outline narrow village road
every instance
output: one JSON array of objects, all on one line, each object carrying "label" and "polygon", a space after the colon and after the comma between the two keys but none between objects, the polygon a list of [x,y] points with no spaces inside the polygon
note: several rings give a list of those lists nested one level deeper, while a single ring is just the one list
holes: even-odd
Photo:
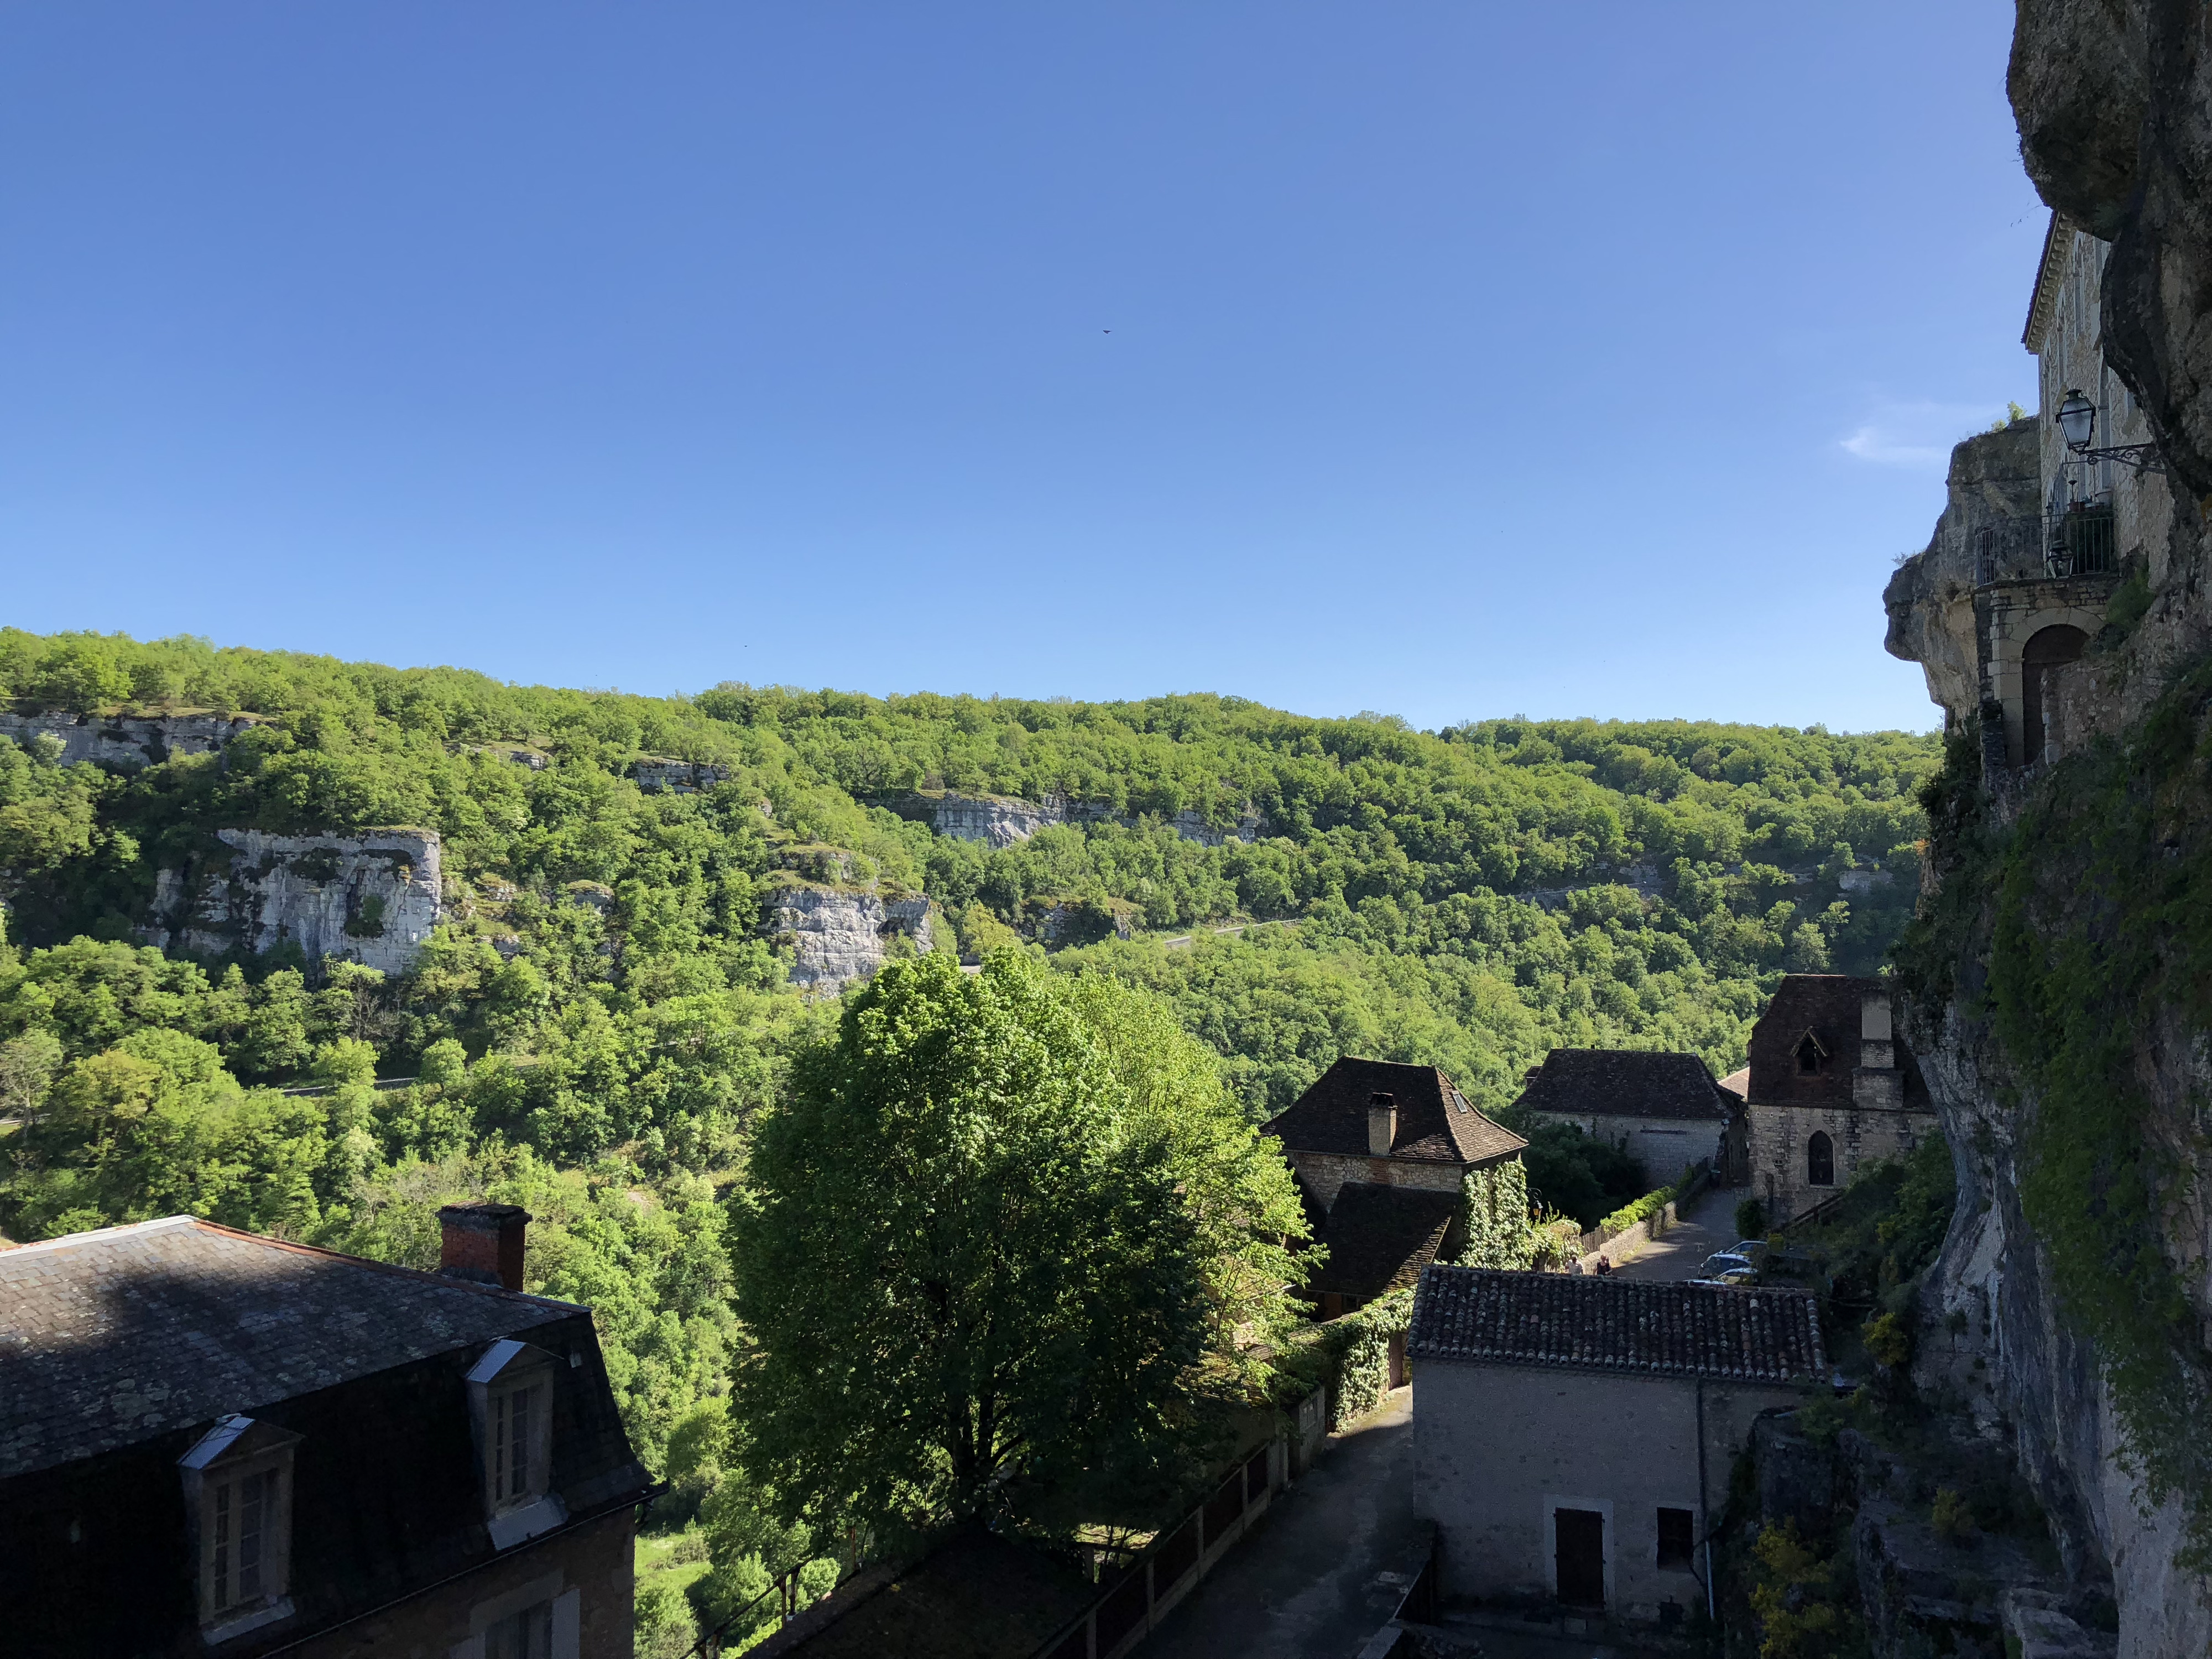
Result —
[{"label": "narrow village road", "polygon": [[1191,1594],[1138,1652],[1143,1659],[1350,1659],[1393,1614],[1425,1544],[1426,1530],[1413,1509],[1412,1390],[1395,1390],[1382,1407],[1333,1438],[1304,1476],[1279,1496],[1261,1527]]},{"label": "narrow village road", "polygon": [[1712,1187],[1699,1195],[1688,1216],[1662,1238],[1642,1244],[1632,1260],[1615,1265],[1615,1276],[1631,1279],[1680,1280],[1696,1277],[1706,1256],[1737,1241],[1733,1220],[1735,1206],[1749,1189]]}]

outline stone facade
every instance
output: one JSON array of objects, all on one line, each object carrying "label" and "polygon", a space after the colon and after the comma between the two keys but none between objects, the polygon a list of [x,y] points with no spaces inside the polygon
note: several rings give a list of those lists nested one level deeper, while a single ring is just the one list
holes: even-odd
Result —
[{"label": "stone facade", "polygon": [[235,951],[263,954],[287,942],[297,945],[311,968],[328,957],[357,962],[392,975],[405,972],[444,915],[440,838],[434,830],[404,829],[371,830],[351,836],[285,836],[228,828],[216,833],[228,854],[158,872],[153,918],[143,935],[156,947],[213,956]]},{"label": "stone facade", "polygon": [[885,959],[887,944],[892,936],[904,934],[920,951],[934,949],[935,937],[927,897],[884,897],[872,889],[838,887],[790,881],[776,891],[767,908],[768,927],[775,939],[790,951],[789,981],[801,990],[835,994],[853,981],[872,977]]},{"label": "stone facade", "polygon": [[1418,1506],[1439,1526],[1443,1588],[1448,1597],[1560,1598],[1554,1544],[1558,1510],[1595,1511],[1603,1516],[1605,1606],[1620,1617],[1656,1623],[1669,1601],[1686,1613],[1705,1606],[1703,1548],[1692,1565],[1660,1565],[1659,1510],[1688,1510],[1698,1540],[1726,1498],[1729,1472],[1760,1412],[1802,1404],[1802,1389],[1414,1357],[1414,1480]]},{"label": "stone facade", "polygon": [[631,776],[644,793],[691,793],[710,789],[726,781],[730,769],[719,765],[648,757],[635,763],[631,769]]},{"label": "stone facade", "polygon": [[433,1655],[441,1659],[487,1659],[487,1637],[495,1626],[529,1609],[550,1607],[549,1659],[634,1659],[635,1530],[632,1509],[623,1508],[526,1547],[462,1577],[311,1639],[293,1650],[300,1659],[345,1659],[365,1651]]},{"label": "stone facade", "polygon": [[1361,1157],[1285,1148],[1285,1156],[1291,1164],[1302,1187],[1325,1213],[1332,1206],[1338,1191],[1347,1182],[1360,1182],[1456,1194],[1462,1190],[1469,1166],[1459,1164],[1377,1156]]},{"label": "stone facade", "polygon": [[148,715],[94,715],[58,711],[32,714],[0,713],[0,734],[26,746],[40,735],[52,736],[62,743],[61,763],[94,763],[125,770],[136,770],[166,761],[173,755],[214,753],[255,722],[252,716],[213,714]]},{"label": "stone facade", "polygon": [[1911,1153],[1925,1137],[1941,1134],[1940,1122],[1911,1058],[1895,1041],[1890,991],[1884,981],[1795,974],[1786,976],[1753,1031],[1747,1084],[1750,1176],[1772,1224],[1779,1224],[1839,1193],[1863,1168]]}]

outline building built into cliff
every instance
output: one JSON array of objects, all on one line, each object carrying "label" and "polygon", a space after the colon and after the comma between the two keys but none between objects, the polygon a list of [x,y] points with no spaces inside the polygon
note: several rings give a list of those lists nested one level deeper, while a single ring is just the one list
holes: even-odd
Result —
[{"label": "building built into cliff", "polygon": [[1551,1049],[1543,1065],[1528,1071],[1518,1107],[1553,1121],[1571,1124],[1637,1158],[1645,1172],[1647,1186],[1666,1184],[1691,1165],[1707,1163],[1721,1182],[1735,1185],[1744,1178],[1747,1152],[1742,1098],[1720,1086],[1698,1055],[1659,1050]]},{"label": "building built into cliff", "polygon": [[1911,1153],[1924,1138],[1942,1133],[1934,1106],[1911,1054],[1896,1039],[1889,986],[1884,981],[1842,975],[1788,975],[1753,1030],[1746,1086],[1751,1177],[1771,1223],[1779,1224],[1837,1195],[1864,1168]]},{"label": "building built into cliff", "polygon": [[2052,215],[2033,286],[2022,343],[2038,358],[2039,408],[2035,414],[1961,443],[1954,450],[1945,509],[1928,550],[1902,568],[1887,592],[1891,653],[1924,664],[1931,696],[1955,718],[1960,709],[1978,714],[1985,775],[1997,781],[2053,758],[2081,738],[2068,730],[2071,669],[2105,624],[2116,592],[2133,575],[2155,586],[2165,580],[2173,500],[2142,409],[2106,362],[2102,331],[2102,285],[2111,246],[2059,214]]},{"label": "building built into cliff", "polygon": [[1528,1143],[1480,1113],[1436,1067],[1343,1057],[1261,1132],[1279,1140],[1328,1255],[1307,1286],[1325,1318],[1339,1316],[1383,1294],[1412,1285],[1429,1262],[1457,1255],[1466,1239],[1466,1207],[1479,1186],[1485,1203],[1495,1196],[1485,1178],[1506,1164],[1516,1164]]},{"label": "building built into cliff", "polygon": [[438,1274],[393,1267],[177,1216],[0,1250],[0,1650],[40,1656],[435,1654],[442,1659],[628,1659],[632,1650],[634,1516],[656,1487],[628,1445],[587,1309],[520,1291],[526,1215],[509,1206],[459,1206],[443,1211],[446,1267]]}]

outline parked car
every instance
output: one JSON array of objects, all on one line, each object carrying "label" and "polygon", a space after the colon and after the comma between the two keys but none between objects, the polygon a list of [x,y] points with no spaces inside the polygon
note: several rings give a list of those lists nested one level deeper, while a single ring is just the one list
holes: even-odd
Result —
[{"label": "parked car", "polygon": [[1729,1246],[1724,1253],[1745,1257],[1758,1267],[1764,1267],[1770,1249],[1765,1239],[1744,1239]]},{"label": "parked car", "polygon": [[1759,1281],[1759,1268],[1751,1257],[1733,1252],[1718,1252],[1709,1256],[1701,1266],[1698,1282],[1757,1285]]}]

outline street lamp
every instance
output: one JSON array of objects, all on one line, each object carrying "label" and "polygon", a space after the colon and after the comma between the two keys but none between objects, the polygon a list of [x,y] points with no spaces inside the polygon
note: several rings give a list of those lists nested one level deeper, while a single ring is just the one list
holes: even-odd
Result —
[{"label": "street lamp", "polygon": [[2078,388],[2069,391],[2061,404],[2056,417],[2067,447],[2078,456],[2087,453],[2094,434],[2097,407]]},{"label": "street lamp", "polygon": [[2129,444],[2092,448],[2098,406],[2078,387],[2068,391],[2057,412],[2056,420],[2066,446],[2075,457],[2081,461],[2118,460],[2142,472],[2166,473],[2166,466],[2155,443]]}]

